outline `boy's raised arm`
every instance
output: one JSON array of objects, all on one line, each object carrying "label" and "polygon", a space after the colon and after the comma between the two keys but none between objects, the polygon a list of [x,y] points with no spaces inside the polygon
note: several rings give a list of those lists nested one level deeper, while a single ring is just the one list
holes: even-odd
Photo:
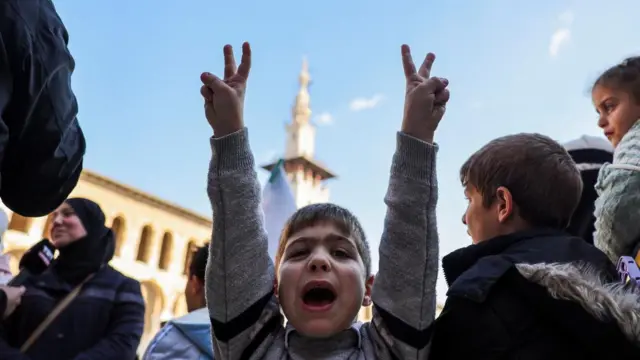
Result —
[{"label": "boy's raised arm", "polygon": [[445,111],[445,106],[449,98],[446,79],[430,77],[430,72],[435,56],[428,54],[418,72],[412,60],[409,47],[403,44],[402,55],[407,85],[402,131],[397,134],[397,148],[392,162],[389,186],[385,199],[387,210],[382,238],[379,249],[379,269],[373,288],[374,317],[373,324],[377,334],[398,358],[427,359],[430,336],[429,330],[435,316],[435,291],[438,269],[438,237],[435,212],[437,203],[436,158],[437,146],[433,144],[433,136],[436,128]]},{"label": "boy's raised arm", "polygon": [[244,43],[242,61],[237,70],[230,45],[224,47],[225,63],[224,81],[209,73],[202,74],[201,79],[204,84],[201,89],[205,102],[205,114],[214,131],[211,141],[212,157],[209,169],[207,188],[213,211],[213,232],[206,274],[206,297],[212,325],[213,341],[217,359],[237,359],[259,354],[259,347],[271,336],[269,331],[258,331],[269,325],[274,329],[281,317],[278,304],[273,294],[275,274],[273,264],[268,254],[266,233],[264,229],[260,204],[260,186],[254,168],[254,159],[249,144],[247,131],[243,124],[242,110],[251,57],[249,45]]}]

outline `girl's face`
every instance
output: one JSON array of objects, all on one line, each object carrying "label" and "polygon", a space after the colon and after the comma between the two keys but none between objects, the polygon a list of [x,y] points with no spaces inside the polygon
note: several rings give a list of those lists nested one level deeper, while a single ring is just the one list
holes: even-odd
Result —
[{"label": "girl's face", "polygon": [[593,88],[592,95],[592,101],[599,115],[598,126],[603,129],[604,134],[615,148],[622,138],[640,117],[640,105],[633,96],[626,91],[613,89],[602,85],[597,85]]},{"label": "girl's face", "polygon": [[62,248],[82,238],[87,235],[87,232],[81,221],[74,211],[73,208],[66,203],[63,203],[59,208],[52,213],[51,241],[56,248]]}]

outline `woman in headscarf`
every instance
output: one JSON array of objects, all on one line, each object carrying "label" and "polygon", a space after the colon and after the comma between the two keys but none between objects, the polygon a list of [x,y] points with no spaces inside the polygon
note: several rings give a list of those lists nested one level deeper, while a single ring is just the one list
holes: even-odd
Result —
[{"label": "woman in headscarf", "polygon": [[[105,216],[97,203],[81,198],[67,199],[52,215],[51,241],[58,250],[59,254],[52,266],[42,274],[32,278],[25,284],[26,290],[20,306],[2,325],[3,335],[0,339],[0,359],[42,360],[123,360],[134,359],[142,335],[144,322],[144,305],[139,282],[127,277],[108,265],[114,254],[115,247],[114,236],[111,230],[105,226]],[[24,353],[19,350],[36,329],[62,300],[77,287],[81,288],[79,294],[56,318]]]}]

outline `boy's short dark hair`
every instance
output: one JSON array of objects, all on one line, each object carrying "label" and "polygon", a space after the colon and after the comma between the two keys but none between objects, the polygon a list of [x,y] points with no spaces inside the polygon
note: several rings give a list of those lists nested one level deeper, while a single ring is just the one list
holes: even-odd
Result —
[{"label": "boy's short dark hair", "polygon": [[193,254],[189,268],[189,276],[195,276],[204,282],[207,262],[208,261],[209,247],[207,243],[205,245],[196,249]]},{"label": "boy's short dark hair", "polygon": [[574,162],[563,146],[545,135],[523,133],[498,138],[490,142],[475,153],[464,163],[460,170],[460,179],[464,186],[468,184],[475,187],[483,196],[483,206],[488,207],[494,202],[496,190],[502,186],[511,192],[519,216],[531,226],[565,229],[580,200],[583,185],[580,174]]},{"label": "boy's short dark hair", "polygon": [[363,228],[357,218],[348,210],[335,204],[327,203],[319,203],[305,206],[297,210],[289,219],[284,227],[280,237],[278,248],[275,261],[276,265],[276,271],[286,247],[288,239],[293,235],[301,230],[324,222],[328,222],[334,225],[347,236],[355,240],[355,244],[364,264],[367,276],[371,274],[371,258],[369,246],[365,236]]}]

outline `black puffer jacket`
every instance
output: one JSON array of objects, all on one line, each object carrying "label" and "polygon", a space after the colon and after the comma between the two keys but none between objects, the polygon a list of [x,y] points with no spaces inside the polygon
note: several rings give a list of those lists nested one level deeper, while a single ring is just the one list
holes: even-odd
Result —
[{"label": "black puffer jacket", "polygon": [[615,269],[604,254],[581,239],[551,230],[522,232],[496,238],[455,251],[443,258],[443,269],[450,287],[444,309],[434,325],[430,360],[453,359],[494,360],[498,359],[543,360],[640,358],[640,294],[632,292],[622,286],[614,287],[605,284],[615,276]]},{"label": "black puffer jacket", "polygon": [[67,48],[68,38],[67,32],[58,15],[51,0],[0,0],[0,197],[5,205],[21,215],[34,217],[43,216],[54,210],[66,199],[77,183],[82,169],[82,162],[85,151],[85,139],[76,117],[78,109],[76,99],[71,89],[70,78],[75,66],[74,61]]}]

